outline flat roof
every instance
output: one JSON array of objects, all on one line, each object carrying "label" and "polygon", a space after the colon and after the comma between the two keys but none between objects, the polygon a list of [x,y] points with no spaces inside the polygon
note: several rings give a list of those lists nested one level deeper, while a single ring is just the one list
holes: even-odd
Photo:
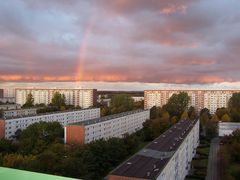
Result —
[{"label": "flat roof", "polygon": [[131,177],[145,179],[156,179],[180,146],[183,141],[192,129],[195,124],[197,123],[198,119],[194,120],[184,120],[180,121],[153,141],[140,151],[127,160],[109,174],[109,175],[113,175],[127,177]]},{"label": "flat roof", "polygon": [[41,113],[34,115],[28,115],[24,116],[12,117],[2,118],[5,120],[20,119],[20,118],[31,117],[42,116],[46,115],[59,114],[71,112],[81,111],[95,109],[100,109],[98,108],[87,108],[83,109],[75,110],[71,110],[67,111],[69,110],[63,111],[50,112],[46,113]]},{"label": "flat roof", "polygon": [[0,167],[0,179],[5,180],[78,180],[76,179],[66,177],[51,175],[40,173],[33,172],[22,170],[14,169],[10,168]]},{"label": "flat roof", "polygon": [[146,111],[149,111],[147,110],[137,109],[139,110],[136,110],[120,113],[112,115],[102,117],[93,119],[87,120],[80,122],[68,124],[69,125],[77,125],[82,126],[94,124],[101,122],[107,121],[118,118],[123,117],[125,116],[134,114]]}]

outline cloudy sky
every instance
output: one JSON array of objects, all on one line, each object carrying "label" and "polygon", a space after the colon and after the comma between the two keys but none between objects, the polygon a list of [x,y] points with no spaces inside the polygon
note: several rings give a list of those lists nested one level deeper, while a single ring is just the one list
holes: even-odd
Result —
[{"label": "cloudy sky", "polygon": [[230,83],[238,85],[240,80],[240,61],[239,57],[240,51],[240,0],[86,0],[9,0],[0,2],[0,81],[4,84],[8,82],[37,82],[52,81],[63,82],[67,81],[116,82],[121,82],[137,84],[155,83],[198,84],[206,85]]}]

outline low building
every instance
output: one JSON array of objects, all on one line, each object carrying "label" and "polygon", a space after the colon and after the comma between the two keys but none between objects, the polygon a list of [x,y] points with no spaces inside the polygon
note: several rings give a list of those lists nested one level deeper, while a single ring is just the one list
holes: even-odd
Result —
[{"label": "low building", "polygon": [[189,171],[192,159],[196,153],[196,149],[199,144],[199,120],[184,120],[180,121],[149,144],[143,149],[127,160],[109,174],[107,178],[109,180],[147,180],[151,179],[164,180],[184,180]]},{"label": "low building", "polygon": [[17,104],[1,104],[0,106],[0,110],[10,110],[21,109],[21,105]]},{"label": "low building", "polygon": [[0,167],[0,179],[3,180],[78,180],[76,179],[65,177],[59,176],[46,174],[34,172],[27,171],[15,169],[10,168]]},{"label": "low building", "polygon": [[15,102],[15,97],[2,97],[4,98],[0,98],[0,102],[3,103],[15,103],[16,101]]},{"label": "low building", "polygon": [[84,121],[90,119],[99,118],[100,116],[100,108],[89,108],[91,109],[86,109],[71,111],[58,112],[42,114],[38,114],[34,116],[27,116],[23,117],[11,118],[0,119],[0,139],[5,137],[7,139],[11,138],[15,133],[18,129],[22,130],[26,128],[30,125],[34,123],[42,121],[47,122],[52,122],[56,121],[63,125],[63,126],[68,124],[70,123],[74,123]]},{"label": "low building", "polygon": [[65,143],[72,144],[80,144],[89,143],[92,141],[100,139],[107,139],[113,137],[123,137],[124,134],[131,134],[137,131],[138,130],[142,129],[143,125],[142,125],[146,120],[150,118],[150,111],[148,110],[133,110],[135,111],[131,111],[117,114],[103,117],[84,121],[78,123],[70,124],[64,127],[64,131]]},{"label": "low building", "polygon": [[29,108],[31,109],[23,109],[7,110],[3,111],[3,118],[5,119],[10,118],[14,118],[21,117],[30,116],[37,115],[37,109],[33,108]]},{"label": "low building", "polygon": [[135,96],[137,97],[132,97],[132,98],[134,101],[135,102],[143,101],[144,99],[144,97],[142,96]]},{"label": "low building", "polygon": [[222,136],[233,134],[231,133],[237,129],[240,129],[240,123],[236,122],[219,122],[218,125],[218,133],[220,137],[224,137]]}]

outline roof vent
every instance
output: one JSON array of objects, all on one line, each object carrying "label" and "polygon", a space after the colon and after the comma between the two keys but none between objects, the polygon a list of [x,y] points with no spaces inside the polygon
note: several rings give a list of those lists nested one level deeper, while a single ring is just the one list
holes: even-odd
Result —
[{"label": "roof vent", "polygon": [[157,169],[154,169],[154,172],[159,171],[158,167]]},{"label": "roof vent", "polygon": [[156,169],[156,165],[155,163],[153,168]]},{"label": "roof vent", "polygon": [[155,141],[154,144],[157,144],[159,142]]},{"label": "roof vent", "polygon": [[151,174],[148,170],[147,175],[148,178]]},{"label": "roof vent", "polygon": [[131,165],[132,163],[131,162],[127,162],[127,165]]}]

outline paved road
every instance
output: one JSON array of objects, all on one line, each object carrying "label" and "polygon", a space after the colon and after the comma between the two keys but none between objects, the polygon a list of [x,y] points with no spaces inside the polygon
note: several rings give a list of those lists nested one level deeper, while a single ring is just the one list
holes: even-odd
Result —
[{"label": "paved road", "polygon": [[218,176],[217,167],[217,154],[219,149],[219,145],[220,139],[218,138],[214,138],[211,142],[210,152],[209,155],[208,164],[208,168],[206,180],[219,180]]}]

